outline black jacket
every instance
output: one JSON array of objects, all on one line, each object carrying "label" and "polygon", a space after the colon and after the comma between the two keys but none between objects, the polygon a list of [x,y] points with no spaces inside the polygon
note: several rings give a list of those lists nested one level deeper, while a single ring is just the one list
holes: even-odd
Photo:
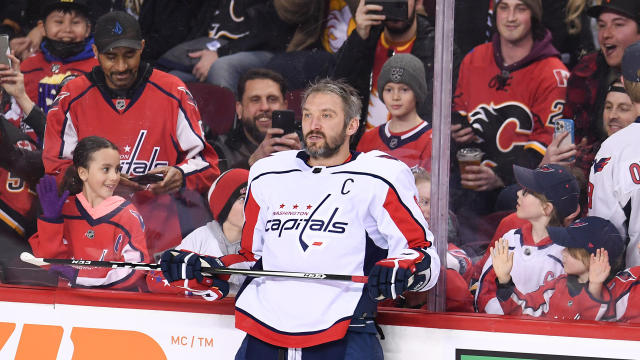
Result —
[{"label": "black jacket", "polygon": [[[372,27],[369,37],[365,41],[360,37],[358,32],[354,30],[342,46],[337,55],[337,61],[332,78],[344,78],[359,92],[363,105],[360,122],[360,136],[364,129],[362,125],[366,122],[370,91],[370,80],[378,41],[383,31],[383,26]],[[432,25],[426,17],[417,14],[417,35],[411,53],[417,57],[424,63],[427,88],[427,100],[419,113],[422,118],[430,122],[432,118],[432,102],[434,69],[435,31]],[[457,81],[457,74],[461,59],[459,51],[454,47],[453,82],[453,89]]]}]

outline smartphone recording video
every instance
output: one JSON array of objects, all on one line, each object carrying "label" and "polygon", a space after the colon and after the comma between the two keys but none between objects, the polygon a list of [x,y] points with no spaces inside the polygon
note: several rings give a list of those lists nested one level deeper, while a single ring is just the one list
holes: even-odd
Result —
[{"label": "smartphone recording video", "polygon": [[408,0],[366,0],[364,4],[370,4],[379,5],[383,7],[382,12],[376,12],[379,14],[386,16],[386,20],[390,20],[399,21],[408,20]]},{"label": "smartphone recording video", "polygon": [[0,64],[5,64],[3,65],[11,66],[11,62],[7,55],[10,53],[9,42],[9,36],[5,34],[0,34]]},{"label": "smartphone recording video", "polygon": [[284,134],[294,133],[296,129],[295,116],[294,111],[290,110],[273,110],[272,113],[272,128],[279,128],[284,130]]}]

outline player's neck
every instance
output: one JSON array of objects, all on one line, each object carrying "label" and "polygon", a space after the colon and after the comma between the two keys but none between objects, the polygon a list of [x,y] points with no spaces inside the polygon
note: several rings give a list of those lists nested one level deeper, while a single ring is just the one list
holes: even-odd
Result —
[{"label": "player's neck", "polygon": [[225,221],[222,225],[222,229],[225,236],[226,237],[228,242],[232,244],[236,243],[241,240],[242,230],[243,229],[239,227],[234,225],[230,222],[229,221]]},{"label": "player's neck", "polygon": [[508,41],[501,37],[500,36],[500,41],[501,51],[504,62],[505,63],[501,65],[510,65],[515,63],[525,58],[531,52],[534,43],[532,35],[529,35],[517,41]]},{"label": "player's neck", "polygon": [[549,236],[547,231],[547,227],[549,222],[549,218],[545,216],[541,216],[534,219],[529,219],[532,225],[532,236],[534,243],[538,243]]},{"label": "player's neck", "polygon": [[410,41],[416,36],[417,32],[417,16],[412,25],[408,30],[403,33],[399,34],[389,32],[385,27],[384,31],[384,35],[385,39],[391,47],[395,47],[402,46]]},{"label": "player's neck", "polygon": [[419,117],[415,111],[407,114],[403,116],[394,117],[389,121],[388,130],[393,133],[401,133],[409,130],[419,125],[423,120]]}]

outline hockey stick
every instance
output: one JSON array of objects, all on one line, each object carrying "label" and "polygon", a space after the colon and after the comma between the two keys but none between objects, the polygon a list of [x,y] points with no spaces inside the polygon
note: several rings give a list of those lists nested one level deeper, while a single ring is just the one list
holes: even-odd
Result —
[{"label": "hockey stick", "polygon": [[[206,275],[223,274],[234,275],[234,274],[258,277],[263,277],[267,276],[293,278],[349,281],[359,283],[367,283],[368,277],[364,276],[345,275],[318,273],[289,272],[283,271],[257,270],[232,269],[228,268],[210,268],[206,262],[202,263],[208,267],[202,267],[202,273]],[[42,266],[52,264],[59,264],[73,266],[86,266],[116,268],[129,268],[135,270],[160,270],[160,264],[106,261],[82,260],[65,259],[43,258],[38,258],[28,252],[24,252],[19,256],[22,261],[38,266]]]}]

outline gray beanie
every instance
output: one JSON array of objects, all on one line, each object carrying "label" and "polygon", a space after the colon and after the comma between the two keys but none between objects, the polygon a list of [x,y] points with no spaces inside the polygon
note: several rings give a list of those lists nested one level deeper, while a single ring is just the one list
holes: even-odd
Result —
[{"label": "gray beanie", "polygon": [[417,104],[417,108],[427,100],[427,88],[425,76],[424,65],[420,59],[413,55],[409,54],[396,54],[387,60],[383,66],[378,77],[377,84],[378,96],[384,102],[382,94],[386,84],[390,82],[399,83],[403,83],[411,88],[415,96]]}]

